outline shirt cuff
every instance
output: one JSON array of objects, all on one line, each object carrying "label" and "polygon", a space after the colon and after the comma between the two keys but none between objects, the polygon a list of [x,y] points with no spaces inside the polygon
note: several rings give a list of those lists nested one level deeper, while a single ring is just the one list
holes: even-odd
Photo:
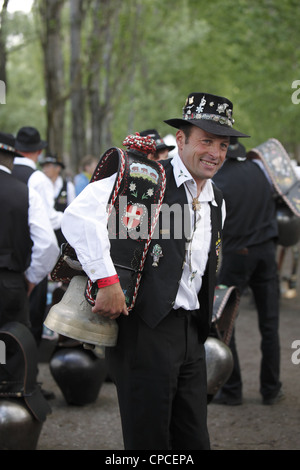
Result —
[{"label": "shirt cuff", "polygon": [[116,271],[114,265],[109,255],[108,257],[102,258],[89,263],[86,263],[82,265],[83,269],[92,282],[96,282],[99,279],[110,277],[116,275]]}]

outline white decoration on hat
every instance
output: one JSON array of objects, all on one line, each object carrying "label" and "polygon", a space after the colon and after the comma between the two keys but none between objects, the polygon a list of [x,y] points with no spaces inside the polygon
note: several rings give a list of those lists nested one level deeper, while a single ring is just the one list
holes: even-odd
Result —
[{"label": "white decoration on hat", "polygon": [[204,109],[204,107],[206,103],[206,101],[205,96],[203,96],[200,102],[200,105],[196,108],[196,112],[198,113],[202,113]]},{"label": "white decoration on hat", "polygon": [[223,104],[218,104],[217,111],[218,112],[220,113],[225,112],[226,108],[230,105],[226,103],[221,103]]}]

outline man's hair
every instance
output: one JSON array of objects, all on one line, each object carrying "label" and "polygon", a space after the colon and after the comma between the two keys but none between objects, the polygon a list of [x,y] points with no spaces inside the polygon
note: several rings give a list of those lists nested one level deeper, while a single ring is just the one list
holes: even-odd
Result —
[{"label": "man's hair", "polygon": [[87,155],[81,160],[80,164],[80,168],[83,170],[85,170],[86,166],[88,166],[95,161],[96,162],[98,162],[98,159],[93,155]]},{"label": "man's hair", "polygon": [[188,123],[180,126],[180,131],[181,129],[184,133],[185,137],[185,143],[188,143],[190,135],[191,135],[193,125],[192,125]]},{"label": "man's hair", "polygon": [[6,152],[0,151],[0,165],[2,165],[10,169],[10,171],[13,167],[13,164],[14,160],[13,155],[10,155]]}]

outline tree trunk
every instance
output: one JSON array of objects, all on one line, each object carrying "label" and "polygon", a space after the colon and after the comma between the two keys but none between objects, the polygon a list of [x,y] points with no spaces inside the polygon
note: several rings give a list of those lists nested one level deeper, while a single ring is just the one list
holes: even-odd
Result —
[{"label": "tree trunk", "polygon": [[42,43],[44,55],[44,70],[47,105],[47,131],[48,151],[58,155],[59,158],[62,158],[64,147],[64,126],[65,108],[64,85],[64,62],[62,53],[61,20],[61,11],[65,0],[51,0],[43,1],[39,5],[39,9],[42,20],[42,25],[44,28],[44,33],[42,37]]},{"label": "tree trunk", "polygon": [[5,24],[8,2],[9,4],[9,0],[5,0],[3,3],[2,9],[0,13],[0,78],[1,82],[0,99],[0,104],[5,104],[6,100],[5,99],[6,90],[7,86],[6,65],[7,58],[6,49],[6,41]]},{"label": "tree trunk", "polygon": [[71,146],[72,164],[78,168],[81,160],[84,156],[86,152],[85,123],[85,92],[82,85],[82,66],[80,58],[81,54],[81,30],[83,18],[83,0],[70,0],[70,16],[71,24],[70,28],[71,48],[70,81],[72,89],[71,92],[71,124],[72,128],[71,137]]}]

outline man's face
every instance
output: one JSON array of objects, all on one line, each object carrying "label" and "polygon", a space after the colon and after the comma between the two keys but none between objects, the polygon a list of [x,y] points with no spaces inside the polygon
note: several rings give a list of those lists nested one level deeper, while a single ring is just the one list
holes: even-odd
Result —
[{"label": "man's face", "polygon": [[45,163],[43,166],[43,172],[53,181],[55,181],[59,174],[60,174],[61,168],[59,165],[57,165],[50,163]]},{"label": "man's face", "polygon": [[230,138],[225,136],[220,136],[206,132],[196,126],[192,126],[191,132],[189,137],[187,140],[183,130],[177,130],[176,137],[179,155],[186,167],[197,183],[200,188],[208,178],[212,178],[222,165],[225,159],[228,147],[230,142]]}]

